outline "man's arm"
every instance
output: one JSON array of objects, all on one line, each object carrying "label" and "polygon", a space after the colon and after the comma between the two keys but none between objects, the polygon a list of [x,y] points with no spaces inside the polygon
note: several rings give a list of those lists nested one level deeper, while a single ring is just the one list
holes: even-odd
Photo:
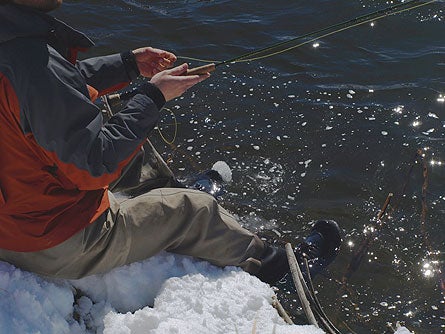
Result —
[{"label": "man's arm", "polygon": [[45,84],[33,84],[29,96],[32,97],[25,111],[24,120],[32,131],[33,136],[57,168],[59,173],[65,177],[77,188],[81,190],[92,190],[104,187],[120,176],[122,169],[131,159],[138,150],[156,124],[159,118],[159,111],[165,102],[163,95],[155,86],[149,83],[140,88],[139,92],[129,101],[121,111],[104,123],[101,112],[84,94],[80,94],[77,89],[51,75],[47,77],[40,75],[38,80],[44,80]]},{"label": "man's arm", "polygon": [[123,88],[139,76],[139,72],[135,63],[134,56],[129,52],[92,58],[76,62],[76,66],[79,70],[85,79],[87,84],[95,88],[99,92],[99,96],[107,94]]},{"label": "man's arm", "polygon": [[99,96],[115,91],[124,87],[130,82],[134,80],[140,75],[149,78],[162,71],[171,67],[176,60],[176,56],[170,52],[150,47],[143,47],[135,50],[107,56],[92,58],[77,62],[76,66],[80,71],[88,84],[99,91]]},{"label": "man's arm", "polygon": [[[54,65],[47,66],[47,56],[33,58],[33,62],[26,63],[23,76],[29,78],[26,82],[27,87],[19,98],[23,107],[22,127],[26,133],[30,132],[65,177],[69,179],[78,189],[85,190],[97,189],[106,186],[120,175],[122,168],[127,164],[155,126],[159,117],[159,111],[165,102],[181,95],[185,91],[209,76],[182,76],[187,70],[186,64],[156,74],[151,80],[140,87],[138,92],[121,111],[104,123],[100,110],[89,100],[85,80],[74,67],[61,67],[65,63],[57,52],[53,51],[49,58]],[[49,51],[46,47],[40,49],[43,54]],[[31,45],[36,55],[38,47]]]}]

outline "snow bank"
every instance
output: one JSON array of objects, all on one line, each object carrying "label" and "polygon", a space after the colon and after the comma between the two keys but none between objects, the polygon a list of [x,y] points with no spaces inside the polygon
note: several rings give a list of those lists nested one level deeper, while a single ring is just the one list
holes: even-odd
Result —
[{"label": "snow bank", "polygon": [[257,333],[294,333],[297,327],[300,334],[319,334],[324,332],[311,326],[291,326],[285,324],[271,305],[273,291],[269,286],[236,268],[217,268],[207,263],[186,257],[164,253],[145,261],[117,269],[103,276],[93,276],[74,281],[58,280],[47,280],[33,274],[19,270],[8,264],[0,262],[0,333],[20,333],[71,334],[98,333],[110,334],[169,333],[251,333],[254,326]]},{"label": "snow bank", "polygon": [[[252,329],[256,327],[256,333],[278,333],[320,334],[324,332],[312,326],[287,326],[271,305],[273,292],[270,287],[237,268],[220,269],[205,262],[195,260],[187,257],[163,253],[145,261],[116,269],[106,275],[94,276],[75,281],[57,280],[47,280],[33,274],[19,270],[8,264],[0,262],[0,333],[89,334],[95,333],[114,334],[143,334],[183,333],[187,334],[252,333]],[[404,327],[398,329],[397,334],[410,334]]]},{"label": "snow bank", "polygon": [[0,333],[6,333],[76,333],[75,329],[76,325],[72,317],[74,297],[69,285],[65,284],[59,285],[44,280],[32,274],[21,271],[5,263],[0,262]]}]

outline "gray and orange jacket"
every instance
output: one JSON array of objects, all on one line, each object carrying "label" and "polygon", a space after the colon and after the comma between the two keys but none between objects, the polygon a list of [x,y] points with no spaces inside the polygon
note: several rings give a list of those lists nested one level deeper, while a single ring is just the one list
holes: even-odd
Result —
[{"label": "gray and orange jacket", "polygon": [[104,123],[100,110],[91,100],[91,91],[101,95],[123,87],[138,76],[136,63],[119,54],[76,61],[77,51],[89,48],[93,44],[86,36],[51,16],[15,5],[0,5],[0,248],[23,252],[43,250],[58,245],[94,221],[109,208],[107,189],[109,183],[119,177],[123,168],[138,151],[159,118],[159,110],[165,102],[163,95],[157,88],[148,83],[140,93],[131,98],[122,110]]}]

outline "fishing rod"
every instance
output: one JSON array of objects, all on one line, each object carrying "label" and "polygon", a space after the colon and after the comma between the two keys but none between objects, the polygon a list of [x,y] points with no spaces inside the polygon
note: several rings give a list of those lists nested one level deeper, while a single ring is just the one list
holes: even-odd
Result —
[{"label": "fishing rod", "polygon": [[[425,2],[417,0],[413,0],[404,2],[388,7],[341,22],[291,39],[286,41],[276,43],[266,47],[246,53],[236,57],[226,60],[217,62],[189,57],[179,57],[183,59],[194,60],[204,62],[209,62],[209,64],[191,69],[187,73],[187,75],[198,74],[205,74],[214,71],[218,66],[233,63],[245,62],[257,60],[269,57],[289,51],[325,37],[377,20],[388,16],[397,14],[431,4],[438,0],[432,0]],[[289,47],[286,46],[296,42],[296,41],[312,38],[311,39]],[[272,51],[282,47],[286,47],[277,51]],[[270,52],[266,54],[263,53]]]},{"label": "fishing rod", "polygon": [[[233,58],[222,61],[210,61],[196,58],[186,57],[177,57],[179,58],[210,63],[205,65],[190,69],[183,75],[204,75],[213,71],[219,66],[226,64],[252,61],[274,56],[294,49],[320,39],[376,20],[431,4],[438,0],[431,0],[424,2],[417,0],[412,0],[394,5],[329,26],[291,39],[286,41],[276,43],[260,49],[248,52]],[[112,106],[118,105],[123,101],[127,100],[137,94],[138,90],[135,88],[128,91],[102,96],[101,99],[103,101],[108,117],[112,117]],[[175,118],[175,132],[174,139],[170,142],[165,139],[159,129],[162,139],[167,143],[171,145],[176,137],[177,129],[177,124]],[[305,40],[300,43],[292,46],[287,46],[298,41]]]},{"label": "fishing rod", "polygon": [[[393,15],[425,6],[437,1],[438,0],[431,0],[424,2],[417,0],[411,0],[394,5],[366,14],[314,31],[298,36],[286,41],[276,43],[260,49],[248,52],[227,60],[221,61],[213,61],[183,56],[177,57],[182,59],[210,63],[205,65],[190,69],[183,75],[203,75],[214,71],[219,66],[227,64],[245,62],[257,60],[269,57],[289,51],[325,37],[377,20]],[[132,97],[137,92],[131,91],[118,94],[114,94],[107,96],[107,100],[110,105],[118,104],[120,100],[124,100]],[[298,44],[290,46],[291,44],[301,40],[305,40]]]}]

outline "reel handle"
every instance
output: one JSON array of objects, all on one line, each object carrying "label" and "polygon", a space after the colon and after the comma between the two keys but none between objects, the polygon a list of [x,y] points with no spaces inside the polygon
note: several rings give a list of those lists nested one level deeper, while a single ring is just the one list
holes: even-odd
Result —
[{"label": "reel handle", "polygon": [[215,70],[216,67],[214,63],[210,63],[212,64],[209,64],[201,66],[194,68],[186,70],[188,71],[183,75],[204,75]]}]

